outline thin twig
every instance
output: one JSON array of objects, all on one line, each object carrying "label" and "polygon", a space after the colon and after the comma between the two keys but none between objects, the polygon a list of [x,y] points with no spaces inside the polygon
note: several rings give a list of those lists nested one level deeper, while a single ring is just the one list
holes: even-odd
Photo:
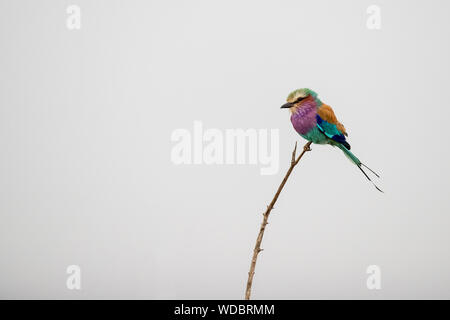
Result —
[{"label": "thin twig", "polygon": [[248,279],[246,288],[245,299],[248,300],[250,299],[252,285],[253,279],[255,272],[256,263],[259,253],[264,249],[260,249],[266,225],[268,224],[268,220],[270,213],[274,206],[281,192],[291,173],[302,157],[307,151],[311,151],[310,147],[312,142],[309,142],[304,145],[302,153],[301,153],[296,160],[297,142],[292,154],[291,164],[274,197],[263,215],[263,219],[256,242],[253,253],[253,256],[251,261],[250,270],[248,274]]}]

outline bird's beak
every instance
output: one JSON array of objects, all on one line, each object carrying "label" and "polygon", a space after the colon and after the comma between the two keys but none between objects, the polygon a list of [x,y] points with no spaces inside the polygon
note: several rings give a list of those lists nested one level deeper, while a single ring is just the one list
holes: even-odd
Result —
[{"label": "bird's beak", "polygon": [[293,107],[293,104],[291,103],[285,103],[285,104],[280,107],[283,108],[289,108]]}]

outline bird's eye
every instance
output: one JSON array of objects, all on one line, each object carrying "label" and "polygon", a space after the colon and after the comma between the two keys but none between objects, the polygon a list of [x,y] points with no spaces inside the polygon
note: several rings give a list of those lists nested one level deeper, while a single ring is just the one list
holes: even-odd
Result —
[{"label": "bird's eye", "polygon": [[297,103],[301,101],[307,97],[300,97],[296,99],[294,103]]}]

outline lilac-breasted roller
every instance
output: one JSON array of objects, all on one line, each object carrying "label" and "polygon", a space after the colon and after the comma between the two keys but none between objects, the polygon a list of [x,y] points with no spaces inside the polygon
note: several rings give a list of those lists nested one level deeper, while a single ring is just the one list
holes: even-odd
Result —
[{"label": "lilac-breasted roller", "polygon": [[291,122],[294,128],[303,138],[316,144],[327,144],[339,147],[344,153],[361,171],[365,175],[367,179],[373,183],[376,189],[382,192],[369,177],[361,167],[365,167],[378,177],[379,175],[362,163],[350,150],[350,145],[346,140],[347,133],[345,127],[337,119],[331,107],[321,102],[316,92],[306,88],[302,88],[291,92],[287,98],[287,102],[280,108],[289,108],[291,112]]}]

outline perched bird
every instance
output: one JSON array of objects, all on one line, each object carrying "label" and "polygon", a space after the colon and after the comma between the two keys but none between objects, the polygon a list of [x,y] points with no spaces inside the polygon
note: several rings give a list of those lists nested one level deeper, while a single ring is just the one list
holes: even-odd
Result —
[{"label": "perched bird", "polygon": [[361,167],[365,167],[379,178],[379,175],[362,163],[350,150],[350,145],[346,140],[347,133],[345,127],[337,119],[331,107],[321,102],[318,97],[316,92],[306,88],[302,88],[291,92],[287,98],[287,102],[280,108],[289,108],[291,112],[291,122],[294,128],[303,138],[316,144],[328,144],[340,148],[349,159],[358,167],[368,180],[372,182],[376,189],[383,192],[369,177]]}]

